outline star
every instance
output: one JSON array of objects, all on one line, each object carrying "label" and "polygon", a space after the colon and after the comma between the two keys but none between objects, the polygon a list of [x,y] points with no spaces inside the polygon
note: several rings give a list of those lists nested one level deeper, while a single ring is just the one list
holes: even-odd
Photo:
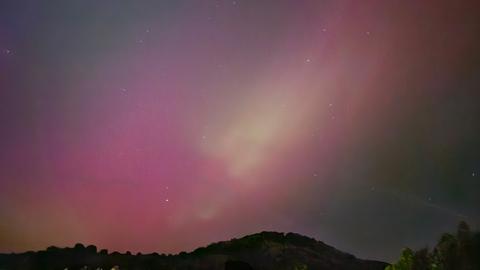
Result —
[{"label": "star", "polygon": [[165,198],[165,202],[169,202],[169,201],[168,197],[166,200]]}]

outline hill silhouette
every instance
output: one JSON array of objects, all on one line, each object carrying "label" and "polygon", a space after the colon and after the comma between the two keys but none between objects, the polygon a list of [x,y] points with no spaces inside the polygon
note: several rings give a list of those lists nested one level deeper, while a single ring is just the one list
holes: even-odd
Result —
[{"label": "hill silhouette", "polygon": [[154,253],[133,255],[129,252],[123,254],[116,252],[110,253],[106,250],[97,251],[95,246],[86,246],[78,244],[71,248],[50,247],[43,251],[31,252],[16,254],[0,254],[0,270],[41,270],[46,269],[50,270],[63,269],[75,270],[80,269],[131,269],[135,270],[146,269],[172,269],[181,270],[185,269],[226,270],[281,270],[285,269],[294,270],[320,269],[341,270],[382,270],[388,265],[383,262],[359,259],[349,254],[345,253],[312,238],[293,233],[263,232],[236,239],[211,244],[206,247],[199,248],[190,253],[182,252],[176,255],[167,255]]}]

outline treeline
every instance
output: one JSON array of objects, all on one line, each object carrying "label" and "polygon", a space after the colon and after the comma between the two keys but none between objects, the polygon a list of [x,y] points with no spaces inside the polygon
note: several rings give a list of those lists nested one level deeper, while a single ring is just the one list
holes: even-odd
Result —
[{"label": "treeline", "polygon": [[425,248],[415,251],[408,248],[404,249],[400,258],[397,262],[387,267],[385,270],[480,270],[480,232],[472,232],[467,223],[461,221],[458,226],[456,235],[448,233],[443,234],[435,247],[431,250]]},{"label": "treeline", "polygon": [[182,252],[176,255],[150,254],[138,254],[111,252],[104,250],[97,251],[96,247],[92,245],[88,246],[78,244],[71,248],[50,247],[42,251],[13,254],[0,254],[0,270],[110,270],[145,270],[149,269],[194,270],[295,270],[318,269],[341,270],[384,270],[387,264],[383,262],[359,259],[350,254],[345,253],[312,238],[293,233],[262,232],[236,239],[211,244],[188,253]]},{"label": "treeline", "polygon": [[[109,253],[104,248],[98,252],[96,247],[92,245],[86,246],[77,243],[74,248],[61,248],[52,246],[43,251],[22,253],[18,254],[0,254],[0,269],[17,270],[39,270],[88,269],[101,269],[105,270],[114,269],[118,269],[118,265],[123,269],[152,269],[164,267],[173,260],[174,256],[154,253],[150,254],[140,254],[134,255],[129,252],[123,253],[115,252]],[[133,266],[141,266],[141,268],[134,268]]]}]

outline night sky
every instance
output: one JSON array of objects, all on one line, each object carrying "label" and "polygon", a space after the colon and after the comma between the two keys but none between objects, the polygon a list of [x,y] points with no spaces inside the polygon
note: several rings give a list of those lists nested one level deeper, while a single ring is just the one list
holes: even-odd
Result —
[{"label": "night sky", "polygon": [[311,236],[360,257],[385,260],[395,259],[404,245],[415,248],[433,244],[442,232],[452,231],[461,219],[477,229],[480,225],[480,10],[479,1],[310,1],[298,0],[126,1],[4,0],[0,2],[0,252],[44,249],[50,245],[67,246],[80,242],[119,251],[172,253],[264,230],[291,231]]}]

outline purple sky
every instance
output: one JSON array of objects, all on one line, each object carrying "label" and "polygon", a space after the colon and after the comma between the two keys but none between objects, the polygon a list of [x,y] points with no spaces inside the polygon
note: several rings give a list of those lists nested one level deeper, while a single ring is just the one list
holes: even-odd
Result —
[{"label": "purple sky", "polygon": [[480,154],[479,27],[478,5],[473,1],[435,1],[435,5],[418,1],[47,1],[1,1],[0,12],[0,252],[42,249],[51,245],[65,246],[80,242],[119,251],[176,252],[263,230],[294,231],[311,236],[359,256],[387,260],[395,258],[403,246],[421,247],[434,242],[442,231],[451,231],[459,220],[465,220],[477,228],[480,222]]}]

